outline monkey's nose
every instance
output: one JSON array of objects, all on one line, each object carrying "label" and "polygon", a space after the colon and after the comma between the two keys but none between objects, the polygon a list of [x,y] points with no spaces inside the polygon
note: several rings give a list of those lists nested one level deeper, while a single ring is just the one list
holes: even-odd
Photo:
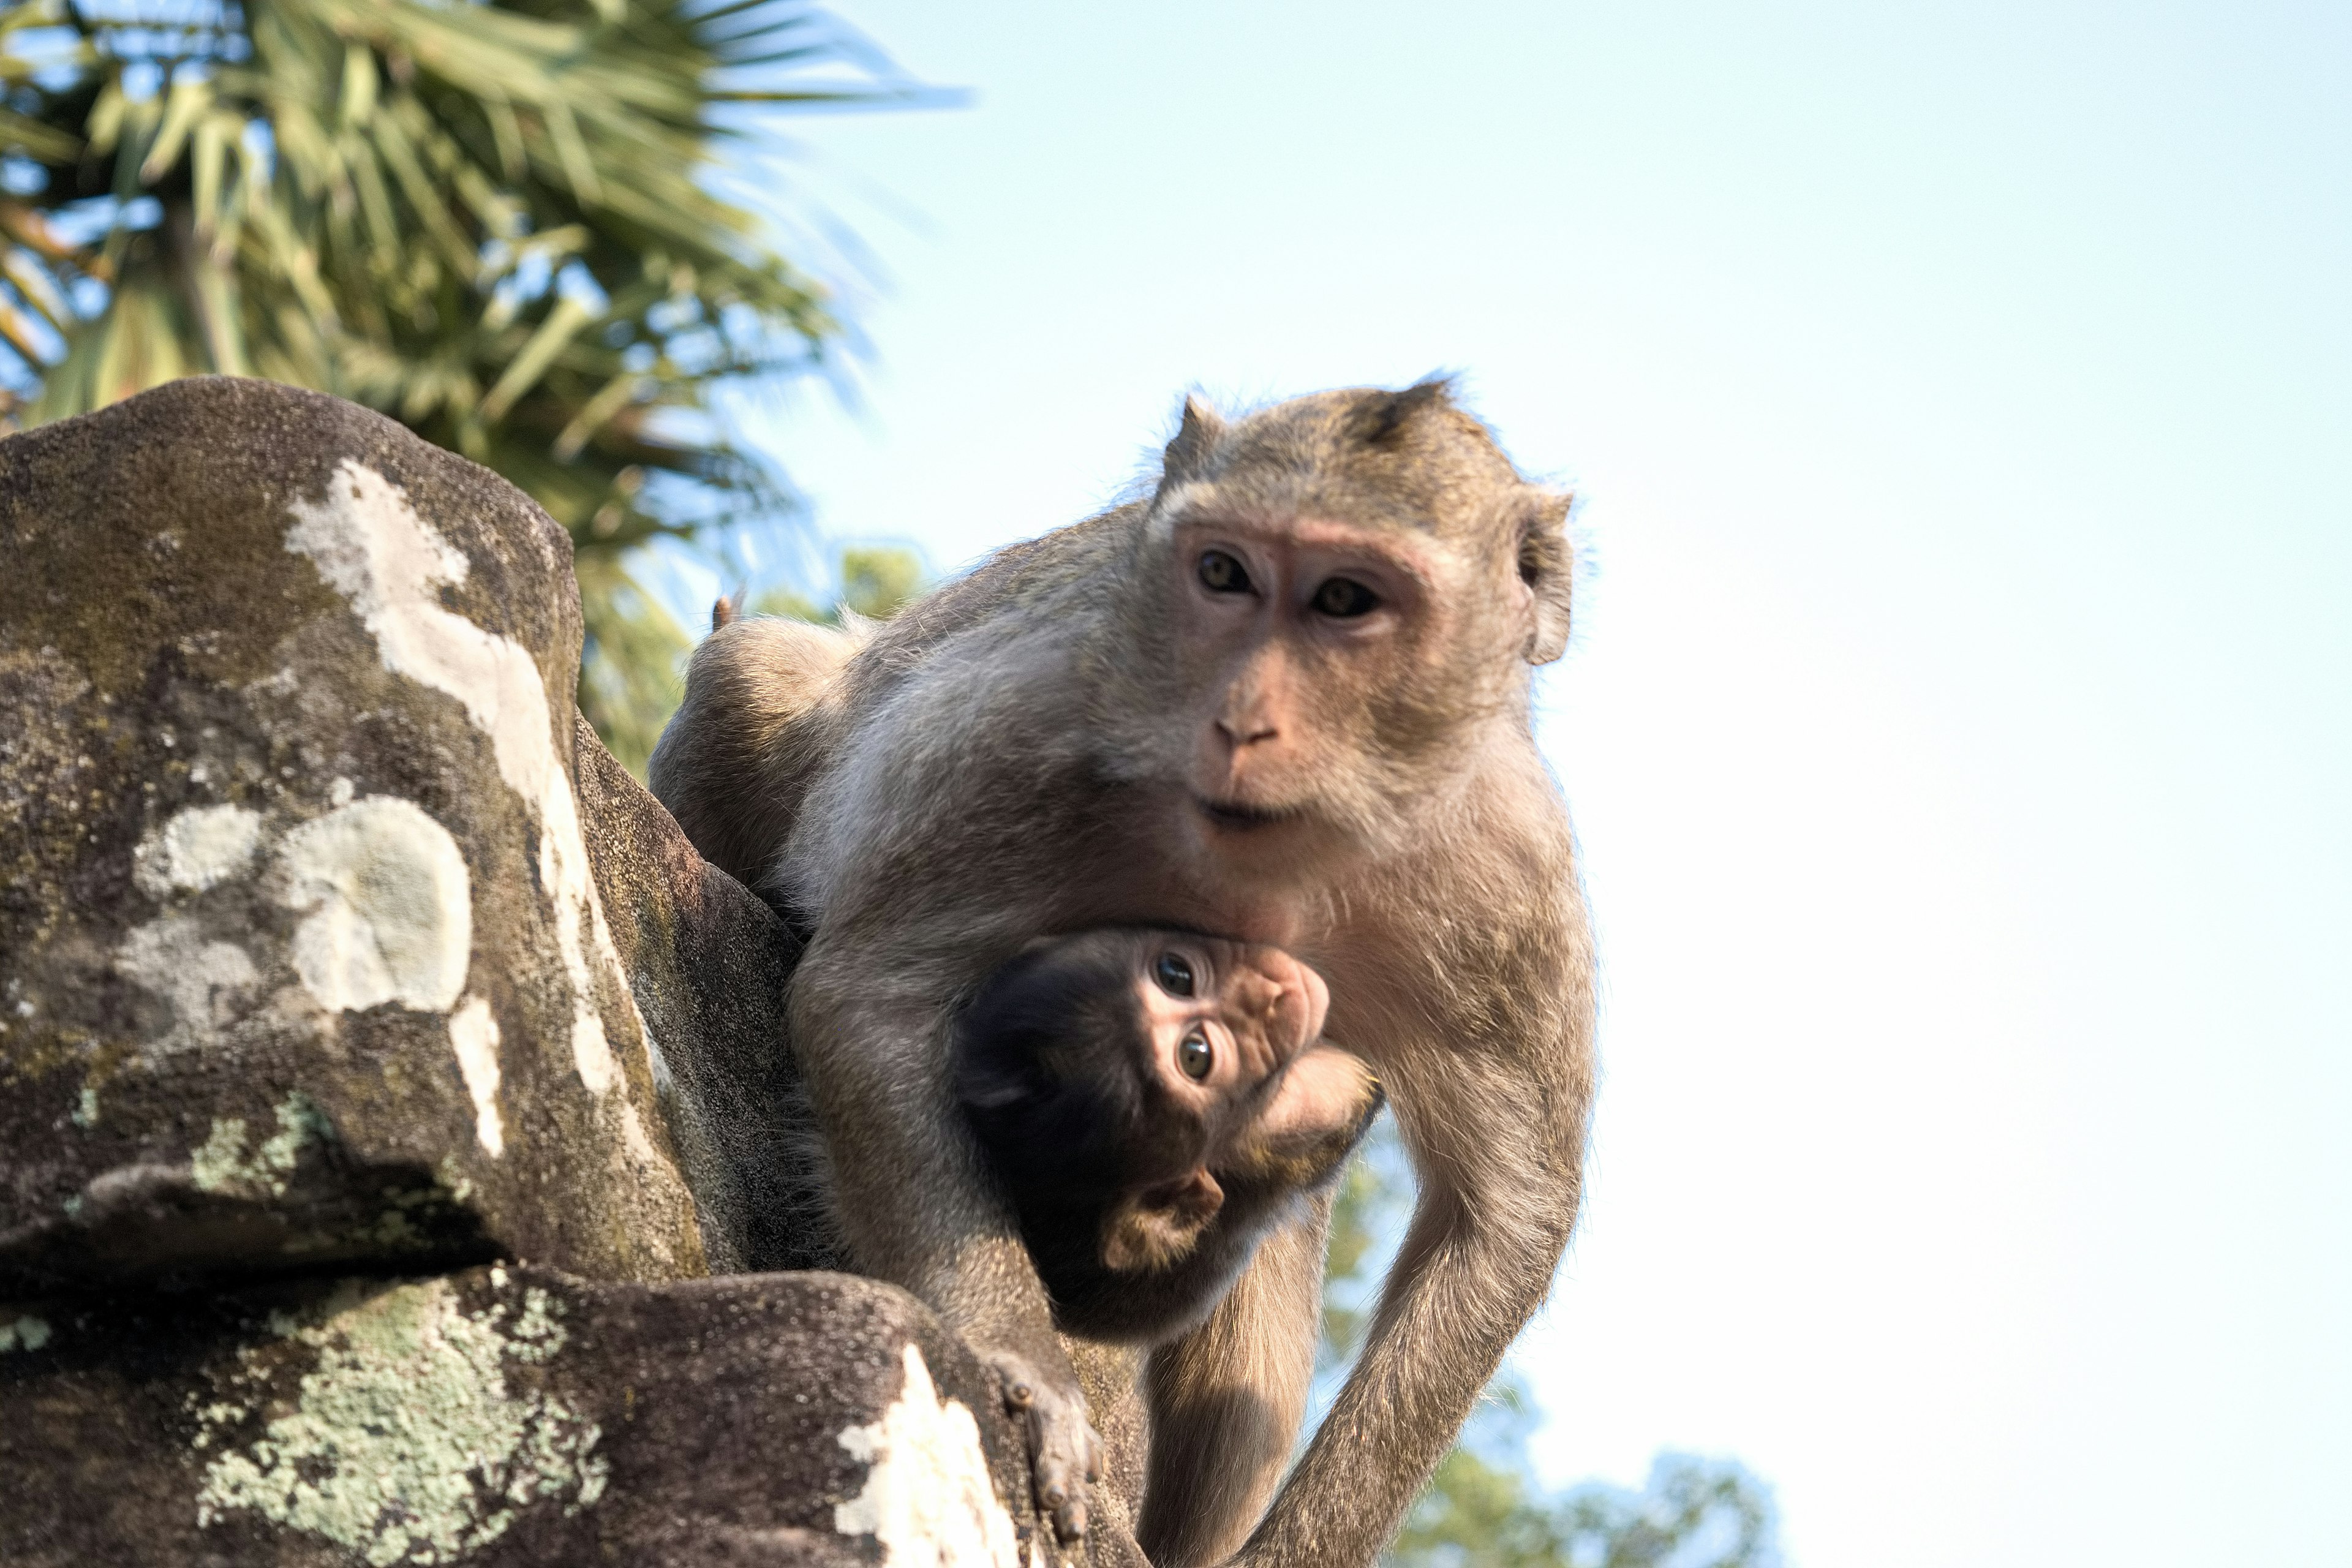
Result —
[{"label": "monkey's nose", "polygon": [[1215,729],[1228,749],[1237,751],[1248,745],[1274,739],[1277,732],[1274,726],[1255,718],[1227,719],[1220,718],[1213,721]]}]

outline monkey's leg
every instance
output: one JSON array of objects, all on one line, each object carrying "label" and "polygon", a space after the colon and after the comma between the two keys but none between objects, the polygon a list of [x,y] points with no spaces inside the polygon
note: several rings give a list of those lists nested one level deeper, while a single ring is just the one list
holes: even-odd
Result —
[{"label": "monkey's leg", "polygon": [[1382,1070],[1421,1180],[1421,1199],[1357,1366],[1304,1457],[1235,1563],[1281,1568],[1360,1568],[1372,1563],[1459,1428],[1509,1344],[1545,1295],[1570,1233],[1578,1201],[1586,1100],[1580,1084],[1551,1068],[1584,1059],[1572,1041],[1528,1052],[1525,1061],[1470,1060],[1423,1045]]},{"label": "monkey's leg", "polygon": [[1137,1538],[1157,1568],[1203,1568],[1227,1558],[1244,1540],[1279,1479],[1300,1426],[1314,1368],[1330,1200],[1328,1194],[1318,1198],[1307,1215],[1267,1237],[1234,1288],[1201,1326],[1152,1355],[1146,1375],[1151,1422],[1150,1468]]},{"label": "monkey's leg", "polygon": [[778,619],[758,618],[723,625],[698,646],[690,663],[682,704],[667,726],[648,766],[649,785],[705,859],[755,888],[789,834],[811,774],[831,744],[823,708],[835,682],[861,644],[860,639],[835,629]]}]

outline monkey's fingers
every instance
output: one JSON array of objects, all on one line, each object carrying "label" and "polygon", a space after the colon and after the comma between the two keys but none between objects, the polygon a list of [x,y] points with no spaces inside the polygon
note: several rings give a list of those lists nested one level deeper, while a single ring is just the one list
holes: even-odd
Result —
[{"label": "monkey's fingers", "polygon": [[1029,1363],[1016,1354],[1006,1352],[990,1358],[999,1374],[1006,1408],[1021,1418],[1030,1458],[1034,1494],[1040,1513],[1052,1521],[1057,1538],[1070,1543],[1084,1538],[1088,1525],[1087,1483],[1100,1471],[1100,1443],[1088,1420],[1083,1397],[1075,1388],[1064,1391],[1035,1374]]},{"label": "monkey's fingers", "polygon": [[1047,1397],[1037,1401],[1027,1412],[1034,1480],[1040,1510],[1053,1520],[1056,1535],[1066,1543],[1084,1538],[1088,1523],[1087,1482],[1098,1468],[1094,1454],[1100,1445],[1083,1414],[1066,1402]]}]

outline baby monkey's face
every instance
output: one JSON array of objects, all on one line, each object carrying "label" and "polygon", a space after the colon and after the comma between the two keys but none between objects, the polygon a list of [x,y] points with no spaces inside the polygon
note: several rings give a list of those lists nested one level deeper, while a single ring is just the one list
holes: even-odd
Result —
[{"label": "baby monkey's face", "polygon": [[1129,951],[1150,1068],[1160,1091],[1215,1125],[1248,1105],[1260,1089],[1318,1038],[1328,1009],[1328,991],[1320,975],[1280,949],[1211,937],[1151,931],[1120,933]]},{"label": "baby monkey's face", "polygon": [[1121,1342],[1159,1342],[1202,1319],[1245,1265],[1260,1239],[1333,1177],[1381,1105],[1381,1089],[1363,1061],[1319,1039],[1330,999],[1316,972],[1278,949],[1168,930],[1126,927],[1071,933],[1035,942],[983,982],[958,1022],[955,1090],[982,1150],[999,1176],[1065,1331]]}]

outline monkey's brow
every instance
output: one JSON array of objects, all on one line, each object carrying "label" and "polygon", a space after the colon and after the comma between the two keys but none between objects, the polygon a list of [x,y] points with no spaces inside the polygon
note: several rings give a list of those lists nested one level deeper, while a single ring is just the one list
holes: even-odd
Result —
[{"label": "monkey's brow", "polygon": [[1254,542],[1295,544],[1304,549],[1365,550],[1376,552],[1383,567],[1407,578],[1418,590],[1433,590],[1439,579],[1432,563],[1433,522],[1367,519],[1341,519],[1316,513],[1241,513],[1215,510],[1198,513],[1180,512],[1172,521],[1172,528],[1189,534],[1226,532],[1231,537]]}]

